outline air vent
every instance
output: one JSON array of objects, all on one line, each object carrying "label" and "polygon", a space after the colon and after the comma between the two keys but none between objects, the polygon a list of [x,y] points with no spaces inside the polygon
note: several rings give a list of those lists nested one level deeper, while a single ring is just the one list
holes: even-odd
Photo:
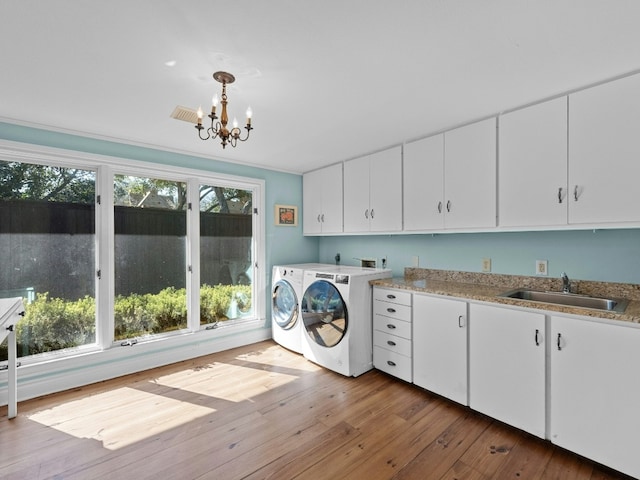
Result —
[{"label": "air vent", "polygon": [[188,122],[193,124],[197,124],[197,110],[178,105],[175,108],[170,117],[179,120]]}]

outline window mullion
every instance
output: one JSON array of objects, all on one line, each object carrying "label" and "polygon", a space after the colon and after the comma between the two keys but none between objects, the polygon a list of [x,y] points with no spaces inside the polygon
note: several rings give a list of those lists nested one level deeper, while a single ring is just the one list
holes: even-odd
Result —
[{"label": "window mullion", "polygon": [[96,313],[97,317],[96,342],[102,348],[107,348],[113,343],[114,321],[113,307],[114,303],[114,222],[113,199],[113,172],[110,166],[103,165],[98,167],[97,172],[96,194],[100,196],[100,203],[96,205],[96,264],[100,274],[96,281]]},{"label": "window mullion", "polygon": [[186,240],[187,278],[186,284],[187,292],[187,321],[188,328],[192,331],[197,331],[200,327],[200,224],[199,191],[200,183],[197,178],[188,179],[187,186],[187,197],[190,207],[187,212],[187,242]]}]

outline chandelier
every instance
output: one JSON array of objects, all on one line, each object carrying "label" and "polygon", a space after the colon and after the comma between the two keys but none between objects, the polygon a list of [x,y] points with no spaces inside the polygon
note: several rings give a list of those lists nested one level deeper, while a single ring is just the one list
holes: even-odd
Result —
[{"label": "chandelier", "polygon": [[[212,107],[211,112],[208,116],[211,120],[211,126],[207,129],[202,125],[203,115],[202,109],[198,108],[197,114],[198,122],[195,127],[201,140],[220,138],[223,149],[228,144],[235,148],[238,141],[244,142],[249,138],[250,132],[253,128],[251,124],[252,111],[250,107],[246,110],[246,136],[241,139],[241,130],[238,126],[238,121],[234,118],[231,129],[227,128],[228,121],[226,85],[234,82],[235,78],[232,74],[221,71],[213,73],[213,78],[222,84],[222,92],[221,99],[222,109],[219,122],[216,113],[216,108],[219,101],[216,93],[212,100]],[[206,136],[202,136],[205,129]]]}]

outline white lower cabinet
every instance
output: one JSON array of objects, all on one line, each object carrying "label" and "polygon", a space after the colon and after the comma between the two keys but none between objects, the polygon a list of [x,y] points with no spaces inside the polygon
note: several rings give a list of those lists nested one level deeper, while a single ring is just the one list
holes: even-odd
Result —
[{"label": "white lower cabinet", "polygon": [[637,370],[640,363],[640,328],[594,322],[587,319],[551,316],[550,423],[550,440],[555,444],[640,479],[640,457],[637,446],[638,434],[640,430],[640,377]]},{"label": "white lower cabinet", "polygon": [[374,287],[373,326],[373,363],[374,367],[408,382],[412,382],[412,318],[411,293],[404,291],[386,289]]},{"label": "white lower cabinet", "polygon": [[468,405],[467,396],[467,303],[463,301],[446,299],[416,294],[413,295],[413,383],[464,405]]},{"label": "white lower cabinet", "polygon": [[470,304],[469,357],[469,399],[471,408],[542,438],[545,438],[545,405],[546,359],[544,338],[545,328],[545,314],[535,313],[485,305]]}]

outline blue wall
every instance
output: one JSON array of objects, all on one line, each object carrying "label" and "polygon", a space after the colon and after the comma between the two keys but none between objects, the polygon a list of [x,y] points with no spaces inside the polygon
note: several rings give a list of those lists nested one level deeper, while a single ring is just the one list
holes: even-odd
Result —
[{"label": "blue wall", "polygon": [[0,138],[16,141],[171,165],[176,165],[227,174],[264,179],[266,202],[266,245],[267,281],[270,281],[272,264],[315,262],[333,263],[336,252],[341,254],[342,264],[353,265],[359,264],[353,257],[387,258],[395,276],[401,276],[405,267],[412,265],[412,256],[418,256],[421,267],[481,272],[482,258],[491,257],[493,273],[535,275],[535,259],[549,260],[549,276],[558,276],[565,270],[572,279],[640,283],[640,229],[539,232],[379,236],[303,237],[301,221],[297,227],[274,227],[273,206],[278,203],[302,206],[302,185],[301,176],[240,165],[209,159],[24,127],[0,122]]},{"label": "blue wall", "polygon": [[388,258],[388,268],[392,268],[395,276],[402,276],[404,268],[412,265],[412,256],[419,256],[420,267],[480,272],[482,267],[482,258],[489,257],[492,261],[492,272],[504,274],[535,275],[535,260],[548,260],[549,276],[559,277],[562,271],[566,271],[570,278],[586,280],[632,283],[640,283],[640,229],[620,230],[496,233],[379,236],[327,237],[320,240],[320,262],[334,263],[334,257],[339,251],[344,265],[358,265],[354,257]]},{"label": "blue wall", "polygon": [[274,204],[297,205],[302,208],[302,176],[279,172],[205,158],[175,153],[55,132],[0,122],[0,139],[91,153],[168,165],[173,165],[232,175],[261,179],[265,180],[266,216],[266,279],[270,283],[272,265],[290,263],[317,262],[319,239],[303,236],[301,222],[295,227],[275,227],[274,222]]}]

